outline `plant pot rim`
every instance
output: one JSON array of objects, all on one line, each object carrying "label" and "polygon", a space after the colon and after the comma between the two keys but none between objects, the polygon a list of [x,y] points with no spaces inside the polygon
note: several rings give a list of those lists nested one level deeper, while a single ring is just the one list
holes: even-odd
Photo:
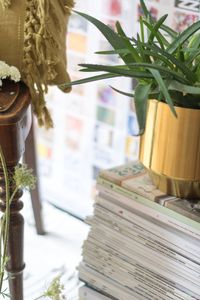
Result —
[{"label": "plant pot rim", "polygon": [[[178,106],[174,105],[174,106],[176,110],[179,109],[177,110],[185,109],[183,110],[197,111],[199,110],[200,112],[200,107],[198,108],[194,108],[188,107]],[[160,101],[156,99],[150,99],[147,101],[151,102],[155,102],[159,104],[160,105],[167,106],[169,109],[170,111],[170,108],[168,104],[166,102]]]}]

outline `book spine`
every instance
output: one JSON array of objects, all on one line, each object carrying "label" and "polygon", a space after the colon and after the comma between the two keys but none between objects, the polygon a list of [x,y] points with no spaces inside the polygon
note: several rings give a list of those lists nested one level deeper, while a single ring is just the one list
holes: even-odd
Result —
[{"label": "book spine", "polygon": [[[93,287],[103,291],[104,292],[110,295],[119,300],[123,299],[130,300],[163,300],[156,296],[155,297],[148,293],[148,291],[142,291],[139,287],[137,292],[135,292],[135,291],[123,286],[124,285],[120,284],[114,280],[100,273],[84,264],[85,265],[82,264],[79,268],[79,275],[81,279],[82,280],[86,282]],[[133,290],[134,288],[134,281],[133,283]]]},{"label": "book spine", "polygon": [[[138,210],[149,216],[174,228],[199,240],[200,240],[200,223],[196,222],[165,207],[164,207],[157,203],[149,200],[135,193],[121,187],[99,177],[97,183],[97,189],[101,190],[102,188],[106,188],[108,194],[108,190],[115,192],[115,196],[120,200],[122,204],[124,204],[128,207],[133,207]],[[137,208],[135,207],[137,202]]]},{"label": "book spine", "polygon": [[[96,222],[102,223],[114,230],[116,230],[124,234],[124,236],[130,237],[132,240],[136,240],[140,243],[150,248],[159,254],[170,259],[173,263],[173,261],[177,263],[182,267],[187,268],[187,271],[193,273],[197,272],[195,276],[200,276],[200,265],[190,260],[192,255],[187,253],[188,257],[185,256],[186,252],[182,255],[178,253],[173,249],[166,245],[165,240],[156,235],[155,235],[157,227],[153,232],[153,235],[147,228],[149,229],[149,226],[144,226],[141,222],[143,219],[138,218],[132,213],[130,221],[125,219],[122,217],[114,213],[114,209],[111,211],[96,203],[94,212],[93,223],[96,219]],[[98,200],[96,201],[100,201],[107,202],[97,196]]]},{"label": "book spine", "polygon": [[133,293],[129,293],[124,287],[118,284],[114,281],[113,280],[106,277],[88,267],[83,263],[82,262],[78,269],[79,271],[79,278],[93,288],[101,291],[107,294],[112,296],[114,298],[119,300],[123,299],[130,300],[153,300],[155,299],[146,298]]},{"label": "book spine", "polygon": [[98,237],[103,242],[115,246],[119,248],[120,244],[123,244],[123,249],[126,249],[129,253],[134,252],[137,256],[139,261],[149,261],[152,267],[154,264],[158,269],[162,269],[169,278],[173,276],[176,282],[183,286],[190,285],[190,290],[199,295],[200,293],[200,288],[199,284],[200,280],[196,274],[196,272],[191,272],[187,271],[187,269],[182,267],[174,262],[172,262],[168,259],[166,259],[160,255],[156,254],[149,248],[143,246],[136,241],[133,242],[130,238],[125,237],[119,232],[111,230],[108,227],[101,224],[92,225],[92,231],[89,233],[94,237]]},{"label": "book spine", "polygon": [[[155,232],[157,236],[165,240],[165,243],[172,247],[179,253],[185,254],[187,258],[188,257],[198,263],[199,263],[200,259],[200,255],[199,250],[200,246],[199,242],[195,245],[196,239],[191,238],[191,239],[186,238],[185,235],[181,235],[172,231],[174,230],[168,230],[169,226],[170,225],[166,224],[168,228],[166,229],[165,223],[161,222],[152,214],[145,211],[145,207],[139,203],[135,201],[130,201],[130,199],[113,191],[103,187],[100,191],[100,197],[96,197],[96,202],[108,209],[114,212],[120,216],[122,216],[128,220],[133,221],[133,216],[135,222],[139,222],[143,228],[147,228],[151,232]],[[142,217],[138,215],[140,214],[146,217]],[[153,223],[154,219],[156,222],[156,224]],[[113,206],[116,205],[117,207]]]},{"label": "book spine", "polygon": [[[188,297],[194,297],[195,300],[200,299],[199,292],[199,287],[195,287],[186,280],[181,279],[181,277],[166,270],[157,264],[151,262],[149,257],[145,257],[144,253],[139,253],[132,248],[130,249],[127,248],[122,241],[120,243],[114,239],[110,238],[105,238],[105,231],[103,236],[98,235],[98,239],[96,238],[96,234],[91,233],[84,247],[89,251],[88,249],[91,248],[91,245],[94,245],[103,250],[114,256],[124,260],[130,264],[130,265],[137,266],[141,269],[146,269],[150,273],[157,277],[158,281],[161,280],[167,284],[189,295]],[[123,243],[123,249],[121,246]]]},{"label": "book spine", "polygon": [[84,286],[79,288],[79,300],[112,300],[112,299],[105,296],[100,293],[93,290],[86,286]]},{"label": "book spine", "polygon": [[87,265],[108,276],[114,279],[115,278],[121,284],[128,287],[132,288],[134,280],[140,288],[144,290],[149,290],[149,292],[157,292],[161,299],[170,300],[168,299],[179,300],[193,300],[194,298],[175,288],[160,280],[146,269],[142,269],[137,265],[134,266],[114,256],[100,248],[93,247],[92,250],[88,250],[89,248],[85,248],[84,255],[84,260]]},{"label": "book spine", "polygon": [[151,299],[162,300],[185,300],[182,298],[178,299],[177,297],[169,297],[169,295],[164,295],[156,289],[155,290],[153,284],[150,288],[146,283],[145,285],[145,280],[143,280],[143,284],[140,280],[133,277],[130,280],[127,275],[128,275],[122,268],[118,269],[111,268],[108,266],[103,266],[98,264],[93,261],[93,262],[90,266],[98,272],[99,272],[99,267],[101,266],[100,271],[101,269],[100,273],[105,276],[111,278],[120,284],[135,292],[137,295],[138,291],[144,295],[148,295]]}]

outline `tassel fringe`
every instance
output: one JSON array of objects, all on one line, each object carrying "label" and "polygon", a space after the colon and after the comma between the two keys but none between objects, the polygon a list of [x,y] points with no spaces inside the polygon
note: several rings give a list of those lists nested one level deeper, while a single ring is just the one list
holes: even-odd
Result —
[{"label": "tassel fringe", "polygon": [[71,14],[71,12],[74,6],[75,6],[75,2],[72,0],[63,1],[65,2],[64,5],[65,3],[66,12],[67,14]]},{"label": "tassel fringe", "polygon": [[0,0],[0,2],[3,8],[4,9],[8,8],[11,4],[11,0]]},{"label": "tassel fringe", "polygon": [[[54,19],[54,23],[58,31],[62,27],[65,20],[58,15],[53,10],[53,0],[27,0],[26,18],[25,25],[24,50],[22,77],[25,82],[29,87],[32,99],[33,106],[33,110],[37,117],[39,125],[48,128],[53,127],[53,123],[44,98],[45,93],[48,91],[48,82],[52,82],[57,76],[56,65],[58,62],[57,52],[60,46],[59,41],[56,34],[52,31],[48,21],[50,14]],[[74,4],[74,1],[70,0],[57,0],[61,5],[64,11],[63,14],[65,17],[69,15]],[[0,0],[6,2],[10,2],[10,0]]]},{"label": "tassel fringe", "polygon": [[[37,117],[39,125],[48,128],[53,127],[53,122],[47,108],[44,96],[48,91],[48,84],[51,83],[55,84],[56,80],[55,79],[58,74],[57,67],[59,60],[58,50],[62,49],[60,32],[62,32],[66,25],[67,17],[70,15],[71,11],[75,4],[73,0],[26,0],[26,16],[24,32],[24,48],[23,67],[21,71],[22,78],[29,88],[32,100],[33,107],[33,111]],[[0,0],[0,5],[5,9],[11,5],[12,0]],[[69,93],[70,89],[64,91]]]}]

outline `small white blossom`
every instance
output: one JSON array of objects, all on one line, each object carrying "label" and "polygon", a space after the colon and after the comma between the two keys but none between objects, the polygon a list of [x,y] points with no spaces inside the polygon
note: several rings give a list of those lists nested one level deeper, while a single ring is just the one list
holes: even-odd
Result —
[{"label": "small white blossom", "polygon": [[1,61],[0,62],[0,79],[4,79],[9,76],[9,67],[5,62]]},{"label": "small white blossom", "polygon": [[21,76],[19,71],[16,67],[12,66],[10,66],[4,62],[2,61],[0,61],[0,87],[2,84],[2,79],[8,78],[16,82],[20,81]]},{"label": "small white blossom", "polygon": [[19,71],[16,67],[12,66],[10,68],[10,76],[11,80],[15,81],[16,82],[20,81],[21,76]]}]

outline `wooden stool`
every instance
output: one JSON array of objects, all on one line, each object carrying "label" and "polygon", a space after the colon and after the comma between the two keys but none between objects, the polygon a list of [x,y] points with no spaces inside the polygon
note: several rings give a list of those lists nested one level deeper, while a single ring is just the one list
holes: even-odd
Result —
[{"label": "wooden stool", "polygon": [[[30,96],[28,88],[22,83],[17,84],[10,81],[4,81],[3,86],[0,92],[0,144],[2,148],[10,177],[12,178],[15,166],[17,165],[25,150],[25,141],[28,135],[31,125],[31,117]],[[9,277],[9,283],[11,300],[23,300],[23,271],[25,266],[23,258],[23,242],[24,220],[20,212],[23,206],[23,204],[20,198],[23,192],[19,190],[14,199],[11,205],[11,210],[9,234],[8,245],[8,254],[9,260],[7,265],[7,269]],[[5,212],[5,183],[2,168],[0,168],[0,210]],[[11,181],[10,189],[13,190],[13,182]]]}]

